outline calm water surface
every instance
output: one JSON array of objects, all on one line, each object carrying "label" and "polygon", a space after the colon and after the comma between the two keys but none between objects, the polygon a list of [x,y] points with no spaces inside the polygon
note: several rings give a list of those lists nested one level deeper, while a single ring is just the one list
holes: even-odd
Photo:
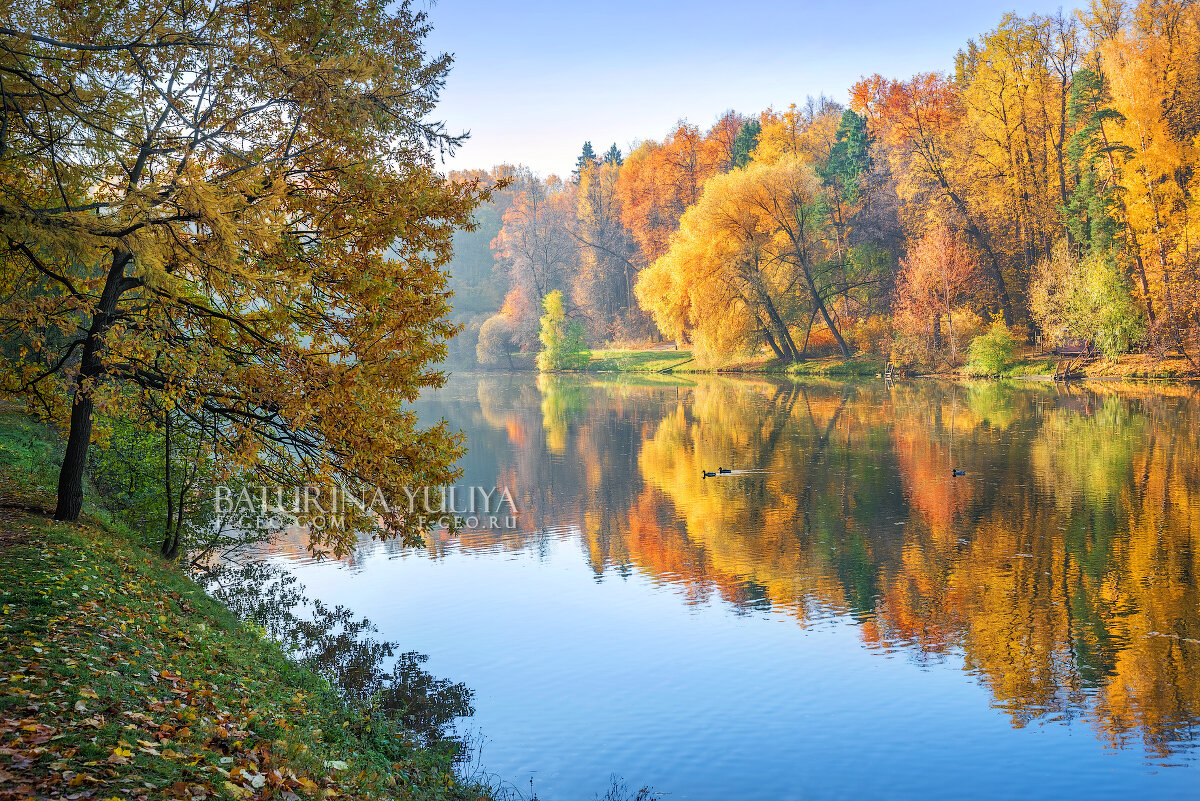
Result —
[{"label": "calm water surface", "polygon": [[[349,606],[378,623],[383,636],[430,655],[429,670],[475,688],[477,713],[467,726],[486,737],[482,765],[545,799],[593,798],[615,775],[668,793],[668,799],[983,798],[1200,798],[1200,393],[1190,386],[901,383],[809,384],[715,378],[650,380],[460,375],[418,404],[424,419],[446,419],[469,437],[461,485],[509,486],[519,511],[517,529],[436,537],[419,551],[365,542],[351,560],[314,564],[280,546],[313,596]],[[705,480],[700,471],[721,466],[739,472]]]}]

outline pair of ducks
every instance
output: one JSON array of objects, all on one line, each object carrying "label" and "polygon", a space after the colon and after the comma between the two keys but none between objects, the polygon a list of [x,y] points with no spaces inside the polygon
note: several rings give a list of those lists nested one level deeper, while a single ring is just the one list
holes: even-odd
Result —
[{"label": "pair of ducks", "polygon": [[[702,470],[702,478],[715,477],[720,474],[728,474],[732,472],[730,469],[719,467],[716,473]],[[966,475],[966,470],[952,469],[952,477],[961,477]]]}]

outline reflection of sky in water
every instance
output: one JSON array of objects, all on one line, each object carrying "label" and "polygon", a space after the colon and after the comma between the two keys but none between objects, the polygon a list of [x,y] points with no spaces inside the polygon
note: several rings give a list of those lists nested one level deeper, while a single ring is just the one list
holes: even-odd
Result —
[{"label": "reflection of sky in water", "polygon": [[[383,636],[430,655],[429,670],[475,688],[477,713],[471,725],[488,739],[481,758],[487,768],[547,799],[586,798],[606,787],[610,773],[669,792],[671,798],[925,798],[1196,797],[1193,741],[1200,702],[1200,611],[1194,571],[1200,525],[1196,398],[1187,390],[1164,400],[1139,391],[1060,394],[1048,387],[1005,389],[926,384],[806,387],[704,379],[697,386],[597,387],[543,377],[460,377],[420,406],[422,415],[465,429],[471,446],[460,485],[510,485],[522,515],[518,532],[468,532],[415,553],[366,543],[352,563],[294,564],[312,596],[347,605],[378,623]],[[720,464],[764,473],[704,480],[699,471]]]}]

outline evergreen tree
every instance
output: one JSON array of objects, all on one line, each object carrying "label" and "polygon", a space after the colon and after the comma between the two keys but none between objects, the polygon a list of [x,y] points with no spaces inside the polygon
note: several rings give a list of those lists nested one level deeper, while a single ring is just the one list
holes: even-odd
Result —
[{"label": "evergreen tree", "polygon": [[860,178],[870,170],[870,160],[869,153],[870,141],[865,118],[848,109],[841,116],[836,133],[836,142],[832,149],[828,162],[820,172],[822,178],[827,185],[836,186],[846,201],[855,202],[860,195]]},{"label": "evergreen tree", "polygon": [[1107,106],[1107,93],[1102,76],[1089,69],[1081,69],[1076,72],[1071,81],[1068,111],[1070,121],[1079,127],[1068,143],[1068,156],[1078,166],[1077,182],[1063,210],[1064,223],[1073,241],[1088,255],[1106,254],[1114,245],[1117,232],[1117,221],[1112,214],[1122,203],[1112,186],[1100,173],[1109,168],[1113,153],[1119,153],[1120,148],[1108,146],[1103,124],[1118,125],[1124,120],[1120,114]]},{"label": "evergreen tree", "polygon": [[585,141],[580,155],[577,159],[577,163],[572,175],[574,181],[578,182],[581,175],[588,169],[598,164],[599,160],[596,155],[592,145],[590,141]]},{"label": "evergreen tree", "polygon": [[605,163],[619,166],[623,165],[624,161],[622,153],[615,143],[613,143],[605,154],[604,159]]},{"label": "evergreen tree", "polygon": [[750,120],[743,124],[737,135],[734,145],[734,167],[743,168],[750,162],[752,153],[757,145],[761,129],[761,123],[757,120]]}]

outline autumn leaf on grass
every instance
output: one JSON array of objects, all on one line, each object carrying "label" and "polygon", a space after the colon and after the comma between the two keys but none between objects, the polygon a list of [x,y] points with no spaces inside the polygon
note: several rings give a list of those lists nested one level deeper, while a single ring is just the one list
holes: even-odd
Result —
[{"label": "autumn leaf on grass", "polygon": [[234,798],[249,798],[254,793],[250,790],[232,783],[233,782],[225,781],[222,786],[225,791]]},{"label": "autumn leaf on grass", "polygon": [[109,764],[128,764],[132,755],[131,750],[125,748],[117,747],[112,752],[106,760]]}]

